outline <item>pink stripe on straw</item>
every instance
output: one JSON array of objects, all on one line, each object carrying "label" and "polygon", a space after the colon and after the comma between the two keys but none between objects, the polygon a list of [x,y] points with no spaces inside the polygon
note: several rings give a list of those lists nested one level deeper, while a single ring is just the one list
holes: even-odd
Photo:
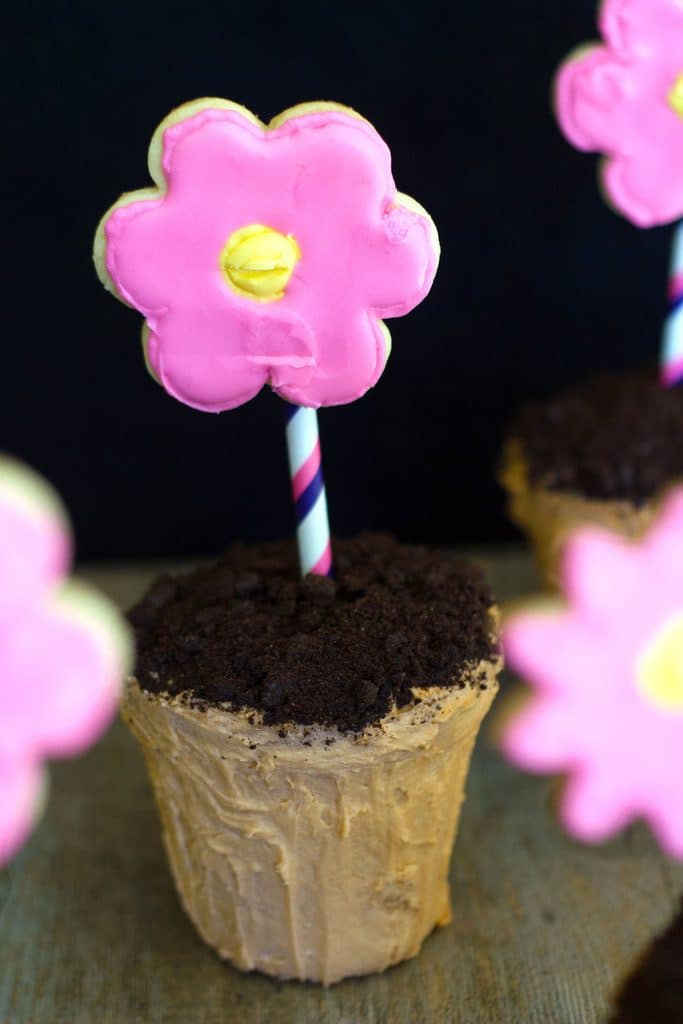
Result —
[{"label": "pink stripe on straw", "polygon": [[671,277],[669,284],[669,299],[674,300],[683,295],[683,270]]},{"label": "pink stripe on straw", "polygon": [[673,362],[665,363],[661,369],[661,380],[663,385],[667,387],[671,387],[679,383],[683,378],[683,355]]},{"label": "pink stripe on straw", "polygon": [[316,575],[329,575],[332,565],[332,554],[331,545],[329,541],[323,553],[318,561],[311,570],[312,573]]},{"label": "pink stripe on straw", "polygon": [[321,452],[320,443],[318,439],[313,450],[294,476],[291,482],[294,501],[297,501],[315,476],[321,464]]}]

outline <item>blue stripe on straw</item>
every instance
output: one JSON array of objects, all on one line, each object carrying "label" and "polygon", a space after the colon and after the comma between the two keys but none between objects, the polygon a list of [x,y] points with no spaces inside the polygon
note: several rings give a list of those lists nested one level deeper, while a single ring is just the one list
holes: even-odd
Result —
[{"label": "blue stripe on straw", "polygon": [[284,401],[283,403],[286,422],[290,422],[297,413],[301,407]]},{"label": "blue stripe on straw", "polygon": [[683,291],[681,294],[676,296],[671,300],[670,309],[670,313],[674,313],[683,306]]},{"label": "blue stripe on straw", "polygon": [[300,496],[296,502],[296,513],[297,519],[300,523],[314,506],[324,488],[323,476],[321,467],[320,466],[315,475]]}]

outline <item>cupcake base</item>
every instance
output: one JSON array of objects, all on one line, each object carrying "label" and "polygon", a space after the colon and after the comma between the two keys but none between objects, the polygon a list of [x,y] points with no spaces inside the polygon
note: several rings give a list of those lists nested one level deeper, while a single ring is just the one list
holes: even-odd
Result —
[{"label": "cupcake base", "polygon": [[263,724],[260,712],[194,707],[185,698],[150,693],[128,680],[122,714],[144,750],[163,825],[164,839],[180,900],[204,940],[239,969],[261,971],[278,978],[333,983],[345,977],[379,971],[415,955],[433,928],[451,921],[448,869],[471,755],[478,729],[497,691],[498,661],[483,661],[468,680],[459,687],[414,691],[416,700],[355,735],[315,726]]},{"label": "cupcake base", "polygon": [[645,534],[656,517],[663,495],[639,505],[626,500],[604,500],[586,497],[577,493],[551,489],[540,484],[533,484],[530,480],[528,465],[522,446],[516,441],[509,441],[505,447],[500,479],[508,497],[508,517],[527,535],[533,551],[541,580],[546,587],[555,590],[560,588],[562,550],[568,534],[578,527],[590,525],[607,529],[628,540],[637,540]]}]

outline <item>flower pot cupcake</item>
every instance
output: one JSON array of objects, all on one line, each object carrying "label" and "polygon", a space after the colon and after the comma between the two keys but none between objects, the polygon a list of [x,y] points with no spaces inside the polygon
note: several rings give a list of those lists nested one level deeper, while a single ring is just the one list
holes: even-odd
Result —
[{"label": "flower pot cupcake", "polygon": [[507,493],[509,517],[527,534],[534,551],[542,578],[549,587],[558,587],[561,548],[568,534],[578,525],[595,524],[632,540],[642,536],[652,522],[667,489],[683,479],[683,390],[662,388],[653,372],[599,377],[564,394],[523,408],[512,424],[504,451],[499,477]]},{"label": "flower pot cupcake", "polygon": [[496,610],[478,570],[456,559],[374,535],[336,544],[337,580],[313,576],[298,581],[293,544],[234,548],[219,563],[184,577],[160,579],[131,615],[141,651],[135,680],[129,680],[123,714],[144,749],[163,825],[165,842],[180,899],[204,939],[235,966],[276,976],[332,983],[344,977],[379,971],[416,954],[432,929],[451,920],[448,870],[470,758],[479,726],[496,693],[499,667]]},{"label": "flower pot cupcake", "polygon": [[[511,516],[531,537],[544,579],[555,587],[558,579],[558,553],[566,533],[581,523],[596,523],[632,539],[641,536],[651,522],[665,489],[683,478],[683,399],[644,376],[598,381],[522,413],[512,429],[503,460],[502,481],[508,493]],[[683,64],[680,41],[683,36],[683,8],[677,0],[603,0],[598,19],[602,42],[579,47],[561,66],[555,82],[556,117],[565,136],[578,150],[603,153],[600,178],[606,202],[639,228],[683,222]],[[670,310],[665,329],[662,359],[662,385],[672,385],[683,378],[683,225],[676,231],[670,288]]]},{"label": "flower pot cupcake", "polygon": [[390,335],[381,317],[402,316],[428,294],[439,259],[438,236],[430,218],[415,201],[395,190],[387,146],[368,122],[347,108],[327,103],[302,104],[265,125],[243,108],[222,100],[200,100],[172,113],[153,136],[149,163],[158,188],[124,196],[104,217],[95,241],[95,261],[104,284],[145,315],[144,342],[149,368],[170,394],[191,406],[213,412],[235,408],[268,384],[286,403],[286,434],[297,521],[298,573],[293,545],[234,549],[216,565],[180,579],[162,578],[132,615],[141,647],[137,674],[128,683],[123,714],[144,749],[163,824],[166,847],[181,901],[204,939],[238,968],[323,983],[380,970],[416,954],[431,929],[450,920],[448,868],[471,753],[480,723],[496,693],[499,663],[494,602],[476,570],[455,560],[373,536],[338,544],[333,572],[315,408],[353,401],[376,383],[388,360]]}]

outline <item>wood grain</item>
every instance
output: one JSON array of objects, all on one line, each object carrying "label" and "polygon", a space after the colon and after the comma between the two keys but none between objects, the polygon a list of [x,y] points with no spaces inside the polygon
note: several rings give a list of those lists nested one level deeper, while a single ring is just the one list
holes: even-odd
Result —
[{"label": "wood grain", "polygon": [[[636,827],[602,848],[583,848],[569,840],[554,822],[550,806],[551,786],[545,781],[522,776],[503,763],[484,741],[477,750],[453,865],[454,924],[430,937],[420,957],[379,976],[343,982],[329,990],[242,974],[219,962],[197,937],[176,901],[160,842],[156,815],[139,750],[119,723],[97,748],[78,761],[54,765],[48,813],[27,847],[0,878],[0,1024],[326,1024],[599,1024],[606,1020],[610,995],[643,946],[670,919],[683,884],[683,868],[666,861],[643,828]],[[500,595],[507,599],[534,586],[527,558],[514,552],[482,556]],[[86,574],[125,605],[135,598],[149,579],[148,569],[92,570]]]}]

